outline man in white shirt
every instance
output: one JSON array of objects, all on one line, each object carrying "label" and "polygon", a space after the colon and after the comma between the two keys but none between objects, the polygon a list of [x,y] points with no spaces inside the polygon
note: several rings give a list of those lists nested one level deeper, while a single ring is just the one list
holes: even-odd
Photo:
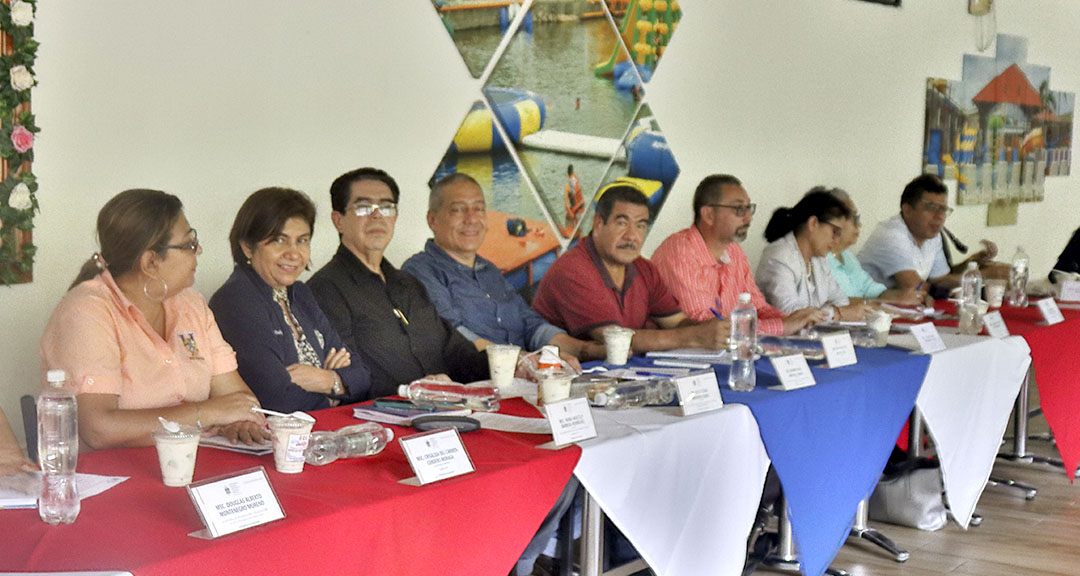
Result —
[{"label": "man in white shirt", "polygon": [[964,264],[951,269],[945,255],[941,233],[947,217],[953,209],[948,206],[946,186],[936,175],[924,174],[909,182],[901,195],[901,213],[878,224],[858,255],[863,267],[875,280],[891,288],[921,291],[929,285],[945,290],[959,286]]}]

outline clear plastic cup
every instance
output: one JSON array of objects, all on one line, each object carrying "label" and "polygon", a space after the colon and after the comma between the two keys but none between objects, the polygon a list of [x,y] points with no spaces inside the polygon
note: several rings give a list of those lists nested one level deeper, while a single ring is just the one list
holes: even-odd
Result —
[{"label": "clear plastic cup", "polygon": [[982,331],[983,323],[983,316],[988,308],[988,304],[983,301],[978,304],[963,304],[959,306],[958,312],[959,318],[958,327],[960,334],[971,335],[977,335]]},{"label": "clear plastic cup", "polygon": [[173,433],[161,427],[153,432],[153,438],[157,451],[164,485],[171,487],[187,486],[192,482],[201,431],[194,426],[180,425],[179,430]]},{"label": "clear plastic cup", "polygon": [[538,404],[543,405],[568,399],[571,394],[572,382],[575,377],[575,374],[560,372],[544,374],[540,379],[538,385]]},{"label": "clear plastic cup", "polygon": [[890,332],[892,316],[884,311],[871,311],[866,316],[867,325],[874,331],[874,347],[882,347],[886,346]]},{"label": "clear plastic cup", "polygon": [[493,386],[499,388],[506,388],[512,384],[521,347],[515,345],[491,344],[486,347],[490,376]]},{"label": "clear plastic cup", "polygon": [[604,338],[606,350],[606,364],[615,366],[626,365],[630,354],[632,339],[635,331],[619,326],[607,326],[602,331]]},{"label": "clear plastic cup", "polygon": [[291,474],[302,472],[305,464],[305,451],[308,445],[313,422],[291,417],[269,416],[267,421],[272,437],[273,451],[275,467],[278,472]]},{"label": "clear plastic cup", "polygon": [[1007,286],[1007,281],[999,279],[989,279],[984,282],[984,288],[987,304],[992,308],[1000,308],[1002,305]]}]

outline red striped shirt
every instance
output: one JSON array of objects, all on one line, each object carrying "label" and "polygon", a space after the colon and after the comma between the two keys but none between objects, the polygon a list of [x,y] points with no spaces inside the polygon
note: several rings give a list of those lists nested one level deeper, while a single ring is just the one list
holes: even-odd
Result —
[{"label": "red striped shirt", "polygon": [[783,313],[766,302],[753,277],[748,259],[737,242],[729,243],[725,251],[726,263],[718,261],[714,258],[697,227],[691,227],[673,234],[663,241],[653,254],[651,260],[668,288],[676,297],[684,313],[694,320],[703,321],[713,317],[711,309],[715,308],[727,319],[736,305],[739,293],[749,292],[759,317],[758,330],[764,334],[783,334]]}]

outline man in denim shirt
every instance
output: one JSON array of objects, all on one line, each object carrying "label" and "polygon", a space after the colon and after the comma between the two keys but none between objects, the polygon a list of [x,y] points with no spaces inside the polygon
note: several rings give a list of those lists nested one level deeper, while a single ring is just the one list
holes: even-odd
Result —
[{"label": "man in denim shirt", "polygon": [[547,344],[558,345],[561,355],[574,366],[579,359],[603,357],[602,345],[576,339],[546,321],[527,304],[512,288],[495,265],[476,253],[486,236],[487,227],[485,198],[482,189],[473,178],[463,173],[453,173],[436,182],[430,193],[427,222],[435,236],[426,243],[424,250],[408,259],[401,268],[422,282],[440,315],[481,350],[491,343],[517,345],[526,350],[535,350]]}]

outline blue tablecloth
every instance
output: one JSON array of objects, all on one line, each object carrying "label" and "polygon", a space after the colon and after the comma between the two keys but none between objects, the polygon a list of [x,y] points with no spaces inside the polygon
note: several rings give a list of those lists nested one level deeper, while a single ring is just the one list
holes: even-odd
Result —
[{"label": "blue tablecloth", "polygon": [[[788,392],[767,390],[780,384],[770,362],[764,359],[757,361],[757,388],[750,392],[736,392],[726,386],[729,367],[718,364],[715,369],[725,403],[740,403],[748,406],[757,420],[764,445],[780,479],[787,500],[796,545],[804,575],[820,576],[846,540],[859,502],[872,492],[887,461],[900,430],[913,408],[931,358],[895,348],[873,349],[858,348],[859,364],[830,370],[822,363],[810,364],[818,385]],[[630,365],[649,365],[649,360],[634,357]]]}]

